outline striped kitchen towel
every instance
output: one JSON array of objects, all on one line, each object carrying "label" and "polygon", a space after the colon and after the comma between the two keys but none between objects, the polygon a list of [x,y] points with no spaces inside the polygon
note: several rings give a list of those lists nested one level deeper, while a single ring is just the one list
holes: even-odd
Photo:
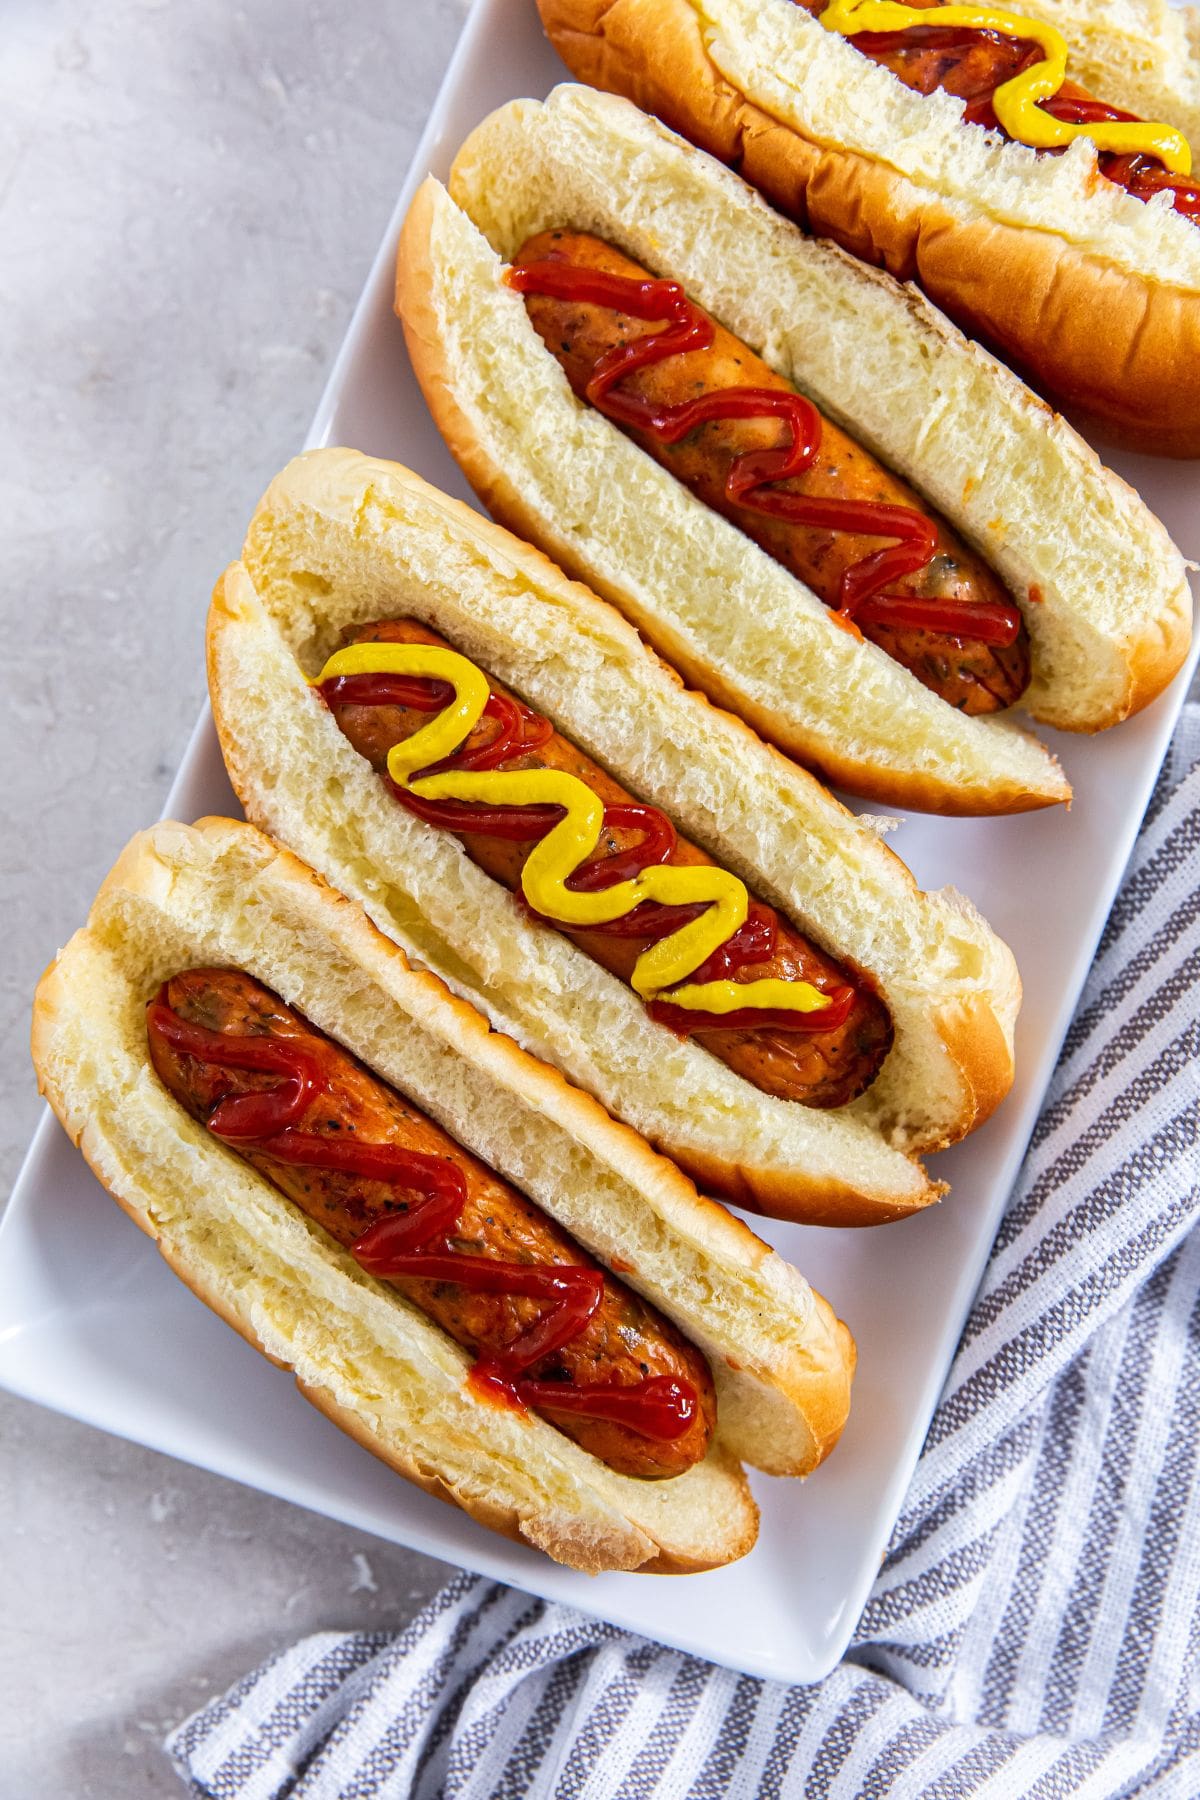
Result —
[{"label": "striped kitchen towel", "polygon": [[320,1634],[289,1648],[176,1730],[167,1747],[193,1795],[220,1800],[499,1800],[499,1796],[682,1800],[931,1800],[1200,1795],[1200,1228],[1200,866],[1200,707],[1187,708],[1113,913],[878,1580],[845,1661],[821,1684],[795,1689],[736,1675],[578,1614],[464,1574],[453,1581],[401,1634]]}]

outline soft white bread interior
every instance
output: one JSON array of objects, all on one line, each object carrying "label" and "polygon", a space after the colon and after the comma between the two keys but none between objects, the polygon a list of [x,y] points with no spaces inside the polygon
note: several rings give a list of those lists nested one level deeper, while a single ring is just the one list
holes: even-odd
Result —
[{"label": "soft white bread interior", "polygon": [[1093,147],[1083,138],[1055,157],[962,123],[963,102],[941,92],[917,94],[792,0],[537,0],[547,33],[578,80],[622,94],[743,174],[788,216],[906,280],[912,278],[965,328],[988,339],[1061,402],[1091,417],[1111,436],[1171,455],[1200,455],[1200,236],[1163,194],[1145,205],[1100,175]]},{"label": "soft white bread interior", "polygon": [[572,393],[565,376],[529,323],[522,298],[501,283],[504,267],[529,235],[560,223],[600,234],[657,274],[673,276],[726,326],[921,491],[993,566],[1021,605],[1031,637],[1033,680],[1022,704],[1042,723],[1093,732],[1123,719],[1158,693],[1187,653],[1191,606],[1185,564],[1159,522],[1062,419],[916,294],[781,219],[738,177],[623,101],[577,87],[559,87],[545,104],[520,100],[501,108],[471,134],[455,161],[449,195],[432,180],[418,192],[401,240],[397,299],[415,367],[450,446],[489,507],[618,604],[683,672],[791,751],[860,793],[947,811],[1005,810],[1063,799],[1069,790],[1047,752],[1004,721],[963,717],[874,645],[855,643],[808,590]]},{"label": "soft white bread interior", "polygon": [[[210,693],[229,772],[247,813],[361,903],[380,928],[478,1004],[491,1020],[594,1094],[703,1182],[761,1210],[822,1223],[873,1223],[920,1208],[939,1192],[908,1153],[954,1140],[985,1117],[1009,1088],[1019,984],[1011,954],[958,894],[925,895],[872,829],[733,717],[686,690],[619,614],[526,545],[398,466],[337,449],[297,457],[272,484],[251,524],[240,564],[218,585],[209,622]],[[401,809],[305,680],[353,626],[401,614],[420,618],[535,707],[640,798],[650,802],[823,946],[868,973],[892,1012],[896,1042],[873,1086],[851,1106],[826,1113],[766,1095],[700,1046],[655,1023],[632,991],[563,935],[533,923],[452,837]]]},{"label": "soft white bread interior", "polygon": [[1070,78],[1107,103],[1149,119],[1161,120],[1181,130],[1195,149],[1200,146],[1200,13],[1195,6],[1173,6],[1166,0],[1020,0],[1019,12],[1050,22],[1070,43]]},{"label": "soft white bread interior", "polygon": [[[276,1362],[293,1370],[304,1393],[369,1449],[427,1490],[456,1501],[478,1519],[577,1567],[682,1570],[719,1564],[744,1553],[755,1539],[756,1515],[735,1457],[745,1457],[776,1473],[807,1474],[833,1445],[846,1418],[855,1351],[848,1331],[792,1267],[592,1101],[502,1037],[430,975],[413,971],[353,905],[248,825],[209,819],[195,828],[165,823],[133,840],[103,887],[88,921],[41,980],[34,1009],[33,1048],[42,1090],[104,1184],[202,1298]],[[624,1277],[672,1318],[710,1357],[719,1397],[719,1443],[704,1464],[671,1481],[644,1482],[617,1475],[541,1420],[481,1404],[464,1385],[469,1355],[393,1288],[370,1277],[325,1232],[187,1114],[160,1083],[148,1059],[144,1008],[161,981],[182,968],[213,964],[251,973],[439,1120],[452,1135],[519,1186],[602,1260],[633,1266]]]},{"label": "soft white bread interior", "polygon": [[1133,199],[1115,184],[1096,180],[1094,147],[1080,139],[1061,156],[1046,157],[1024,145],[960,125],[964,103],[940,91],[925,96],[910,89],[791,0],[681,0],[702,25],[710,55],[723,74],[764,103],[773,117],[793,121],[805,134],[870,156],[879,156],[930,199],[949,200],[966,214],[976,212],[1046,234],[1062,244],[1100,255],[1124,271],[1152,281],[1200,289],[1200,237],[1183,216],[1160,203],[1151,206]]}]

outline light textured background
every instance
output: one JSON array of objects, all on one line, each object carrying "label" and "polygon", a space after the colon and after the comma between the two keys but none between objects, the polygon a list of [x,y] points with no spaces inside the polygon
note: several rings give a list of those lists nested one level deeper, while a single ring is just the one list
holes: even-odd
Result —
[{"label": "light textured background", "polygon": [[[5,646],[0,783],[4,917],[0,1180],[6,1193],[39,1112],[26,1052],[28,1008],[35,976],[75,927],[121,843],[158,814],[203,695],[202,631],[208,586],[237,547],[253,501],[302,439],[463,18],[464,0],[27,0],[0,0],[0,592]],[[157,1749],[164,1730],[275,1647],[318,1627],[387,1626],[405,1620],[446,1574],[442,1566],[0,1395],[0,1800],[170,1800],[182,1791]]]},{"label": "light textured background", "polygon": [[[208,591],[271,474],[299,447],[463,19],[466,0],[3,0],[0,11],[0,579],[5,655],[0,807],[4,925],[0,1179],[6,1194],[39,1111],[26,1051],[29,1001],[36,975],[82,919],[94,890],[125,838],[158,815],[203,696],[202,627]],[[167,1800],[183,1791],[157,1748],[164,1730],[274,1647],[316,1627],[383,1626],[405,1619],[445,1576],[445,1567],[0,1395],[0,1797],[5,1800]]]}]

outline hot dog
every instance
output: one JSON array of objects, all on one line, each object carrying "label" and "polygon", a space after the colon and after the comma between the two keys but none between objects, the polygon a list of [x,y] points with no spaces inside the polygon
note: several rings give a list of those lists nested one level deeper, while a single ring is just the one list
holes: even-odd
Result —
[{"label": "hot dog", "polygon": [[1185,565],[1156,520],[1028,390],[913,295],[771,214],[745,184],[622,101],[566,87],[544,104],[512,102],[476,129],[455,159],[449,193],[431,179],[417,194],[400,238],[396,301],[413,365],[443,435],[489,509],[619,606],[687,678],[824,777],[868,798],[945,812],[1000,812],[1050,804],[1070,791],[1045,749],[991,714],[1018,704],[1039,721],[1076,732],[1103,729],[1148,703],[1179,668],[1191,634]]},{"label": "hot dog", "polygon": [[[714,1433],[717,1403],[706,1362],[665,1319],[578,1249],[561,1229],[444,1132],[240,970],[190,968],[167,981],[146,1010],[151,1062],[168,1091],[367,1268],[394,1285],[477,1359],[472,1374],[483,1393],[531,1407],[612,1469],[637,1478],[670,1478],[703,1460]],[[301,1069],[313,1094],[280,1126],[280,1066]],[[448,1199],[454,1217],[427,1236],[420,1215]],[[270,1115],[237,1120],[237,1106],[250,1096],[273,1103]],[[546,1293],[521,1295],[522,1272],[536,1270]],[[248,1043],[260,1066],[245,1070],[224,1059],[244,1053]],[[575,1288],[561,1274],[552,1286],[555,1270],[579,1271]],[[264,1044],[276,1053],[263,1069]]]},{"label": "hot dog", "polygon": [[[1129,11],[1112,31],[1069,0],[1041,0],[1011,9],[850,0],[600,0],[538,0],[543,23],[575,76],[636,101],[704,149],[733,164],[788,216],[904,279],[914,278],[955,321],[993,344],[1045,392],[1120,442],[1173,455],[1200,454],[1200,380],[1194,375],[1200,335],[1200,189],[1185,130],[1196,128],[1196,85],[1147,78],[1148,71],[1189,62],[1158,43],[1163,27],[1147,21],[1144,41]],[[1099,60],[1085,53],[1097,34],[1105,44]]]},{"label": "hot dog", "polygon": [[250,826],[211,819],[194,828],[164,823],[133,841],[104,885],[87,921],[41,980],[34,1008],[33,1053],[43,1091],[105,1185],[195,1292],[273,1360],[294,1371],[302,1392],[360,1442],[419,1485],[575,1567],[685,1571],[729,1561],[752,1546],[756,1516],[737,1460],[755,1461],[777,1474],[808,1473],[833,1446],[846,1416],[854,1355],[851,1337],[794,1270],[599,1107],[514,1045],[379,936],[356,907]]},{"label": "hot dog", "polygon": [[568,580],[538,553],[395,465],[332,449],[297,458],[272,485],[249,528],[242,556],[215,591],[209,626],[210,697],[230,778],[249,816],[363,905],[377,925],[510,1032],[670,1154],[709,1189],[780,1216],[838,1223],[881,1222],[928,1204],[940,1191],[914,1158],[971,1130],[1008,1090],[1019,987],[1009,953],[960,897],[923,895],[874,831],[735,720],[686,690],[611,607]]},{"label": "hot dog", "polygon": [[[669,996],[650,1003],[650,1011],[684,1035],[702,1033],[705,1048],[763,1092],[821,1107],[842,1106],[869,1087],[890,1048],[893,1033],[886,1009],[863,982],[782,920],[776,910],[755,899],[741,931],[708,959],[740,986],[759,979],[814,986],[829,1004],[817,1011],[772,1014],[761,1027],[750,1008],[723,1030],[720,1015],[672,1006]],[[487,716],[472,729],[457,755],[459,763],[478,767],[481,750],[487,767],[508,772],[548,769],[566,772],[600,797],[606,821],[598,852],[588,865],[590,886],[604,889],[634,868],[650,844],[658,867],[712,867],[713,859],[678,835],[662,813],[644,806],[539,716],[521,707],[521,727],[512,753],[496,759],[501,733]],[[428,723],[429,693],[402,696],[421,705],[388,703],[388,676],[335,676],[319,688],[347,739],[386,777],[389,752]],[[454,830],[473,861],[509,891],[522,893],[522,874],[538,836],[525,834],[518,809],[503,809],[490,830],[480,829],[482,808],[451,802],[440,809],[397,789],[397,797],[434,825]],[[627,915],[593,931],[560,926],[587,954],[628,984],[648,943],[659,941],[691,911],[645,902],[638,916]],[[411,619],[362,626],[351,635],[350,643],[448,645],[445,639]],[[514,698],[499,684],[489,679],[489,693],[512,707]]]},{"label": "hot dog", "polygon": [[[903,20],[898,28],[846,32],[855,49],[892,73],[907,89],[926,96],[939,90],[963,101],[963,124],[982,126],[1012,141],[1022,141],[1000,122],[995,101],[1006,84],[1037,68],[1045,59],[1044,46],[1031,36],[1005,35],[998,30],[963,25],[915,24]],[[1143,202],[1162,192],[1172,210],[1193,221],[1200,220],[1200,186],[1178,173],[1173,174],[1147,141],[1147,148],[1097,150],[1096,170],[1105,179]],[[1071,127],[1111,124],[1146,125],[1136,114],[1108,105],[1076,83],[1062,79],[1053,93],[1038,103],[1041,113]],[[792,0],[819,21],[827,13],[826,0]],[[939,8],[939,0],[903,0],[907,10],[918,12]],[[1060,154],[1063,147],[1046,146],[1045,154]]]},{"label": "hot dog", "polygon": [[[709,505],[729,518],[808,587],[948,703],[969,715],[998,711],[1018,702],[1030,678],[1028,635],[1018,608],[989,570],[942,520],[929,516],[915,493],[828,419],[818,418],[819,454],[803,473],[779,479],[773,461],[789,451],[796,428],[779,416],[713,419],[692,425],[681,438],[668,426],[673,414],[707,396],[796,396],[793,388],[713,320],[707,322],[714,340],[708,349],[689,347],[648,363],[632,361],[620,381],[620,399],[598,402],[631,438]],[[601,366],[631,345],[644,357],[654,339],[669,341],[670,328],[620,310],[651,276],[604,242],[585,233],[554,231],[535,235],[517,253],[510,282],[526,299],[530,320],[579,398],[587,400]],[[890,571],[878,549],[897,513],[915,515],[927,530],[916,542],[916,570]],[[601,301],[548,292],[576,269],[617,278]],[[737,493],[737,459],[771,458],[759,471],[771,482]],[[855,512],[865,519],[859,530],[852,529]],[[814,524],[805,520],[806,505],[817,515]],[[834,525],[821,512],[829,504]]]}]

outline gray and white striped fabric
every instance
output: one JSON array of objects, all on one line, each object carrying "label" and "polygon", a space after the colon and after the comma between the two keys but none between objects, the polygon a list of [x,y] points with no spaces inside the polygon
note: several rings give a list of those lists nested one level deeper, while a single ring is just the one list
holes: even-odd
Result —
[{"label": "gray and white striped fabric", "polygon": [[193,1794],[220,1800],[498,1800],[504,1796],[769,1800],[931,1800],[1200,1795],[1200,1228],[1200,772],[1200,707],[1187,709],[1102,944],[884,1565],[845,1661],[820,1685],[791,1689],[742,1677],[478,1578],[459,1576],[400,1635],[320,1634],[287,1650],[174,1732],[167,1747]]}]

